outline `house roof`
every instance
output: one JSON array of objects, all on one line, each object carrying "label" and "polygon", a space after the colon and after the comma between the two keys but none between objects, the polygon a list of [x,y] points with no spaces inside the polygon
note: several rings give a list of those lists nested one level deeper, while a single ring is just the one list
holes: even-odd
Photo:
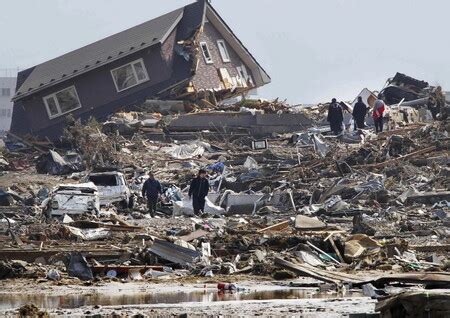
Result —
[{"label": "house roof", "polygon": [[188,37],[205,22],[205,16],[218,27],[219,32],[223,33],[224,38],[229,42],[246,65],[249,66],[255,76],[256,86],[261,86],[270,82],[270,77],[251,54],[214,9],[206,0],[201,0],[146,22],[83,47],[18,73],[17,89],[13,101],[19,100],[36,92],[97,68],[148,47],[164,42],[170,33],[179,25],[177,39],[183,39]]},{"label": "house roof", "polygon": [[137,51],[163,42],[170,33],[177,25],[183,16],[184,7],[171,12],[93,43],[45,62],[34,67],[29,75],[17,89],[13,100],[17,100],[44,88],[91,70],[133,53]]},{"label": "house roof", "polygon": [[212,6],[213,5],[209,4],[208,5],[205,12],[206,16],[211,23],[213,23],[225,39],[231,46],[236,52],[242,60],[251,70],[253,75],[256,82],[256,87],[262,86],[271,82],[271,78],[250,52],[222,18],[218,13]]}]

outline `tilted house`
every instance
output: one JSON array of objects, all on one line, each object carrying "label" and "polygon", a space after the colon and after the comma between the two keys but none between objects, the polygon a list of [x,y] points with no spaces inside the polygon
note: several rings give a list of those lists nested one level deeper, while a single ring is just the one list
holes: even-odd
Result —
[{"label": "tilted house", "polygon": [[191,4],[139,25],[18,73],[16,94],[13,98],[14,105],[11,132],[20,135],[28,134],[56,139],[61,136],[68,114],[86,121],[91,116],[101,120],[116,111],[138,105],[148,99],[193,99],[205,92],[214,92],[211,98],[219,100],[259,87],[270,82],[268,75],[211,5],[207,1],[203,0]]}]

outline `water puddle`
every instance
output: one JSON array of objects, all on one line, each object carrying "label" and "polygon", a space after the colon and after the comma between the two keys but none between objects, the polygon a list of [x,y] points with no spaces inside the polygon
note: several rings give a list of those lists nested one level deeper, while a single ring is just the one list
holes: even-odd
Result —
[{"label": "water puddle", "polygon": [[4,310],[17,308],[23,305],[32,303],[40,308],[53,309],[60,308],[69,309],[95,305],[106,306],[128,305],[161,304],[171,304],[191,302],[202,303],[224,301],[274,300],[289,299],[328,298],[357,297],[362,295],[358,293],[348,293],[344,294],[330,293],[325,293],[310,289],[284,288],[286,289],[266,290],[252,290],[235,292],[206,289],[170,292],[162,292],[130,293],[129,291],[125,293],[115,292],[110,294],[104,293],[73,294],[57,295],[33,294],[0,294],[0,310]]}]

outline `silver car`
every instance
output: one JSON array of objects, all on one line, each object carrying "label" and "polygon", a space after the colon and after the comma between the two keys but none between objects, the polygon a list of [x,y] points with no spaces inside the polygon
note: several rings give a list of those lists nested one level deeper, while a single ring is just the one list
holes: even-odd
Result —
[{"label": "silver car", "polygon": [[125,178],[123,173],[115,171],[109,171],[107,172],[94,172],[90,173],[87,177],[87,181],[94,183],[97,187],[99,192],[100,204],[102,206],[106,206],[115,203],[119,203],[122,208],[132,208],[133,204],[133,200],[132,195]]},{"label": "silver car", "polygon": [[90,212],[98,212],[100,209],[100,204],[97,187],[93,183],[89,182],[90,183],[74,184],[60,184],[54,188],[47,199],[43,203],[46,210],[46,214],[49,216],[61,216],[65,214],[70,215],[78,215]]}]

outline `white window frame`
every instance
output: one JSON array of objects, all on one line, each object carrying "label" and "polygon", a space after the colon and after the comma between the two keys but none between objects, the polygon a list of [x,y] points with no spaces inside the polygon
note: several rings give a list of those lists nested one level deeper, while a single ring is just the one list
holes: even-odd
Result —
[{"label": "white window frame", "polygon": [[253,78],[252,78],[250,74],[248,74],[246,66],[243,64],[240,66],[236,67],[237,70],[240,77],[244,76],[243,77],[244,82],[245,80],[246,85],[251,84],[249,85],[254,86]]},{"label": "white window frame", "polygon": [[[82,107],[76,88],[74,85],[72,85],[56,92],[43,97],[43,99],[47,112],[49,119],[53,119],[64,115],[72,112]],[[59,104],[58,98],[55,96],[59,93],[66,90],[70,89],[73,88],[75,92],[75,95],[78,101],[79,107],[70,110],[63,113]],[[50,98],[53,98],[58,111],[58,114],[51,115],[50,108],[46,100]]]},{"label": "white window frame", "polygon": [[[110,71],[116,90],[118,93],[124,91],[141,84],[150,80],[149,79],[148,73],[146,67],[142,58],[140,58],[129,63],[125,64],[113,69]],[[131,66],[134,75],[136,80],[136,84],[127,87],[120,90],[117,84],[116,79],[114,75],[114,71],[129,66]],[[141,63],[145,76],[145,79],[139,80],[135,69],[134,64],[139,63],[137,62]]]},{"label": "white window frame", "polygon": [[231,62],[230,56],[228,51],[226,43],[223,39],[219,39],[218,41],[217,39],[217,45],[222,59],[224,63]]},{"label": "white window frame", "polygon": [[245,79],[245,74],[242,68],[242,66],[237,66],[236,68],[238,75],[238,76],[240,83],[243,87],[247,87],[248,86],[247,81],[246,77]]},{"label": "white window frame", "polygon": [[[212,64],[214,63],[212,58],[211,51],[209,49],[207,42],[200,42],[200,48],[206,64]],[[203,49],[203,46],[205,46],[207,51],[208,51],[209,57],[210,58],[207,58]]]}]

